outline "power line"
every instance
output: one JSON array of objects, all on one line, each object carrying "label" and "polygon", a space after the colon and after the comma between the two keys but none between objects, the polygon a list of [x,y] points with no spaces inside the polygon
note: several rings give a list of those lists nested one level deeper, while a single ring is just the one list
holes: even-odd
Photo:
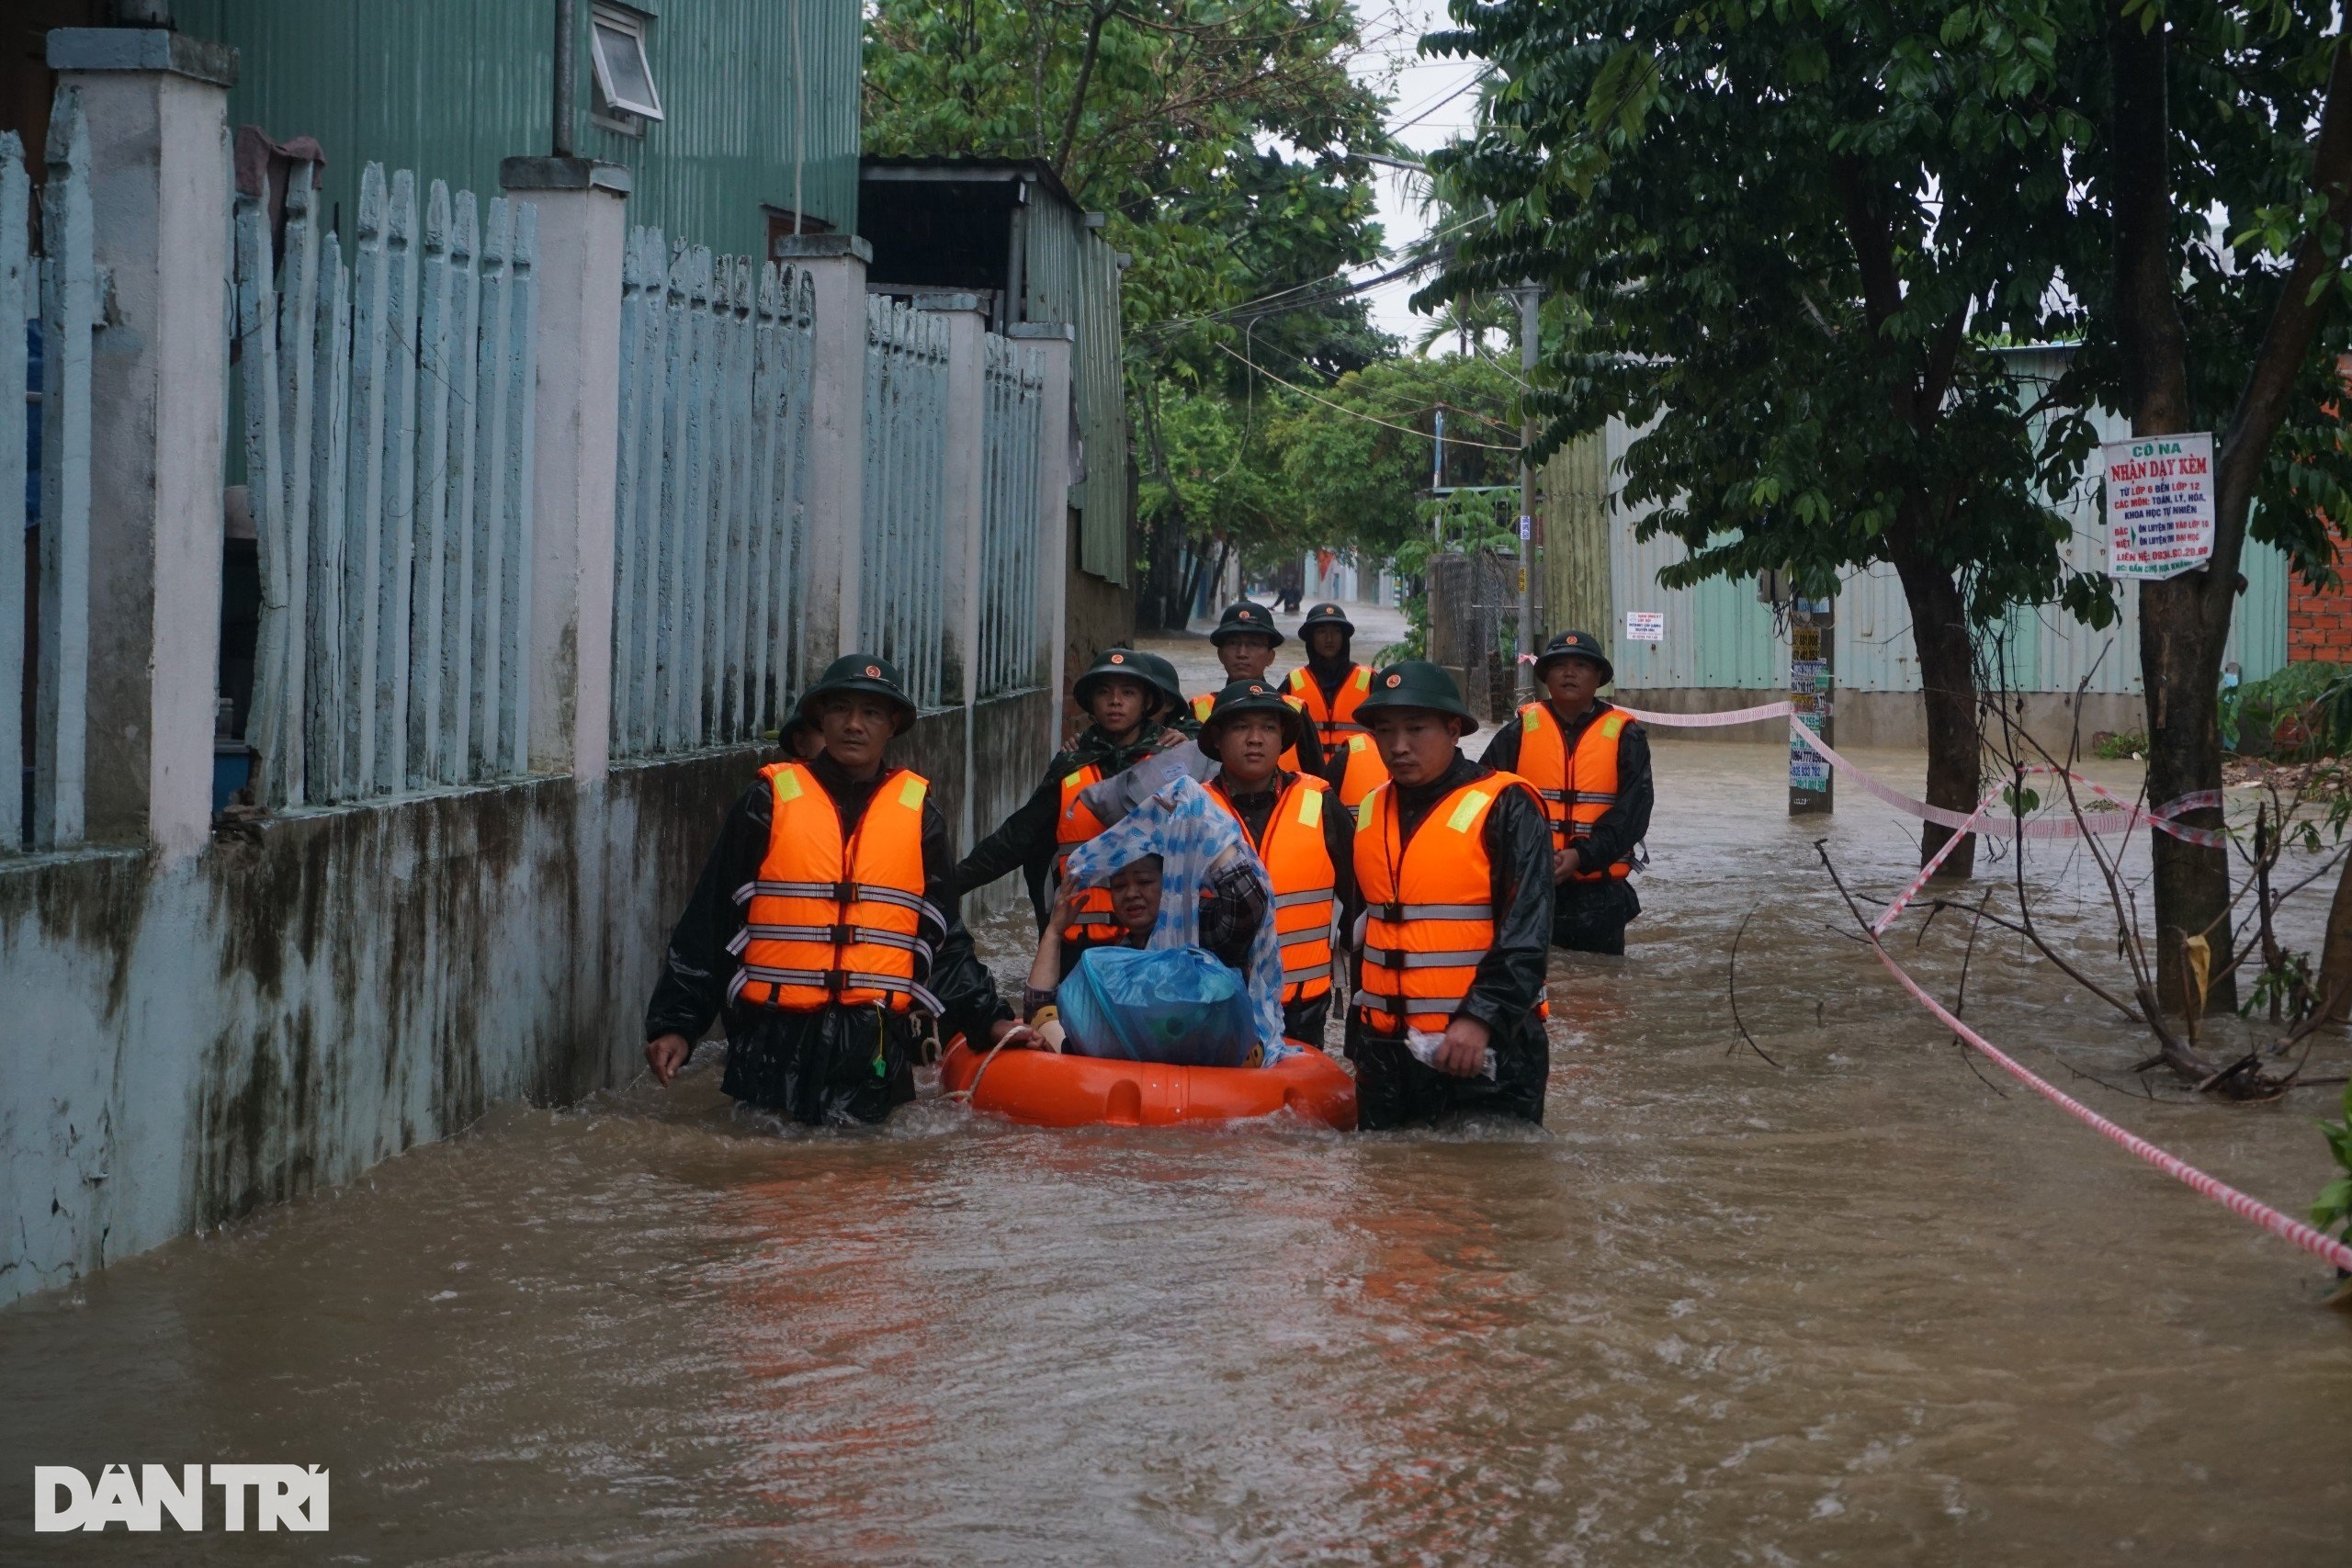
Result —
[{"label": "power line", "polygon": [[[1431,439],[1431,433],[1421,431],[1349,408],[1312,390],[1291,382],[1265,368],[1226,344],[1218,343],[1217,347],[1261,375],[1289,389],[1351,418],[1373,423],[1422,439]],[[1455,438],[1451,444],[1454,446],[1513,453],[1522,450],[1519,445],[1505,446]]]}]

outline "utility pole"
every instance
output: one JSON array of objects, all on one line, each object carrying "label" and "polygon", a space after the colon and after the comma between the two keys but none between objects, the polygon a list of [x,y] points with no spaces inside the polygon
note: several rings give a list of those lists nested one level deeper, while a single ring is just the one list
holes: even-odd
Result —
[{"label": "utility pole", "polygon": [[[1533,622],[1532,570],[1535,562],[1534,508],[1534,471],[1528,458],[1535,440],[1535,423],[1531,411],[1522,419],[1520,479],[1518,627],[1514,662],[1516,694],[1521,704],[1533,696],[1533,668],[1531,658],[1536,652]],[[1517,289],[1521,321],[1519,358],[1524,382],[1536,366],[1540,287],[1529,279]]]}]

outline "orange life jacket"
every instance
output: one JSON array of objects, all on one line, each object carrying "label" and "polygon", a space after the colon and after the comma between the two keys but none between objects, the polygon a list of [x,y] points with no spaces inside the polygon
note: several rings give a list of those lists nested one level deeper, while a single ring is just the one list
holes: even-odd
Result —
[{"label": "orange life jacket", "polygon": [[1356,709],[1369,694],[1372,671],[1368,666],[1356,664],[1341,685],[1336,701],[1327,704],[1321,687],[1306,666],[1294,670],[1284,682],[1285,692],[1298,700],[1305,713],[1315,725],[1326,751],[1337,748],[1347,736],[1366,733],[1364,727],[1355,721]]},{"label": "orange life jacket", "polygon": [[[1490,859],[1484,841],[1484,827],[1497,799],[1508,789],[1529,787],[1515,774],[1499,772],[1460,786],[1434,805],[1405,844],[1392,783],[1376,786],[1359,810],[1351,854],[1364,916],[1354,1004],[1364,1025],[1376,1034],[1400,1037],[1408,1027],[1441,1032],[1472,989],[1478,964],[1493,947],[1495,930]],[[1548,1003],[1538,1006],[1538,1016],[1548,1015]]]},{"label": "orange life jacket", "polygon": [[[1191,699],[1192,711],[1196,721],[1204,724],[1210,717],[1217,694],[1208,693],[1196,695]],[[1295,773],[1304,771],[1295,745],[1285,749],[1277,761],[1277,767],[1283,771]],[[1296,696],[1284,693],[1284,699],[1295,708],[1304,709],[1304,705]]]},{"label": "orange life jacket", "polygon": [[[1060,787],[1060,807],[1056,822],[1057,854],[1055,867],[1057,884],[1066,877],[1069,856],[1073,848],[1104,832],[1106,827],[1080,797],[1083,791],[1104,779],[1101,765],[1090,762],[1064,776]],[[1098,886],[1080,889],[1075,897],[1075,921],[1064,929],[1064,939],[1070,942],[1115,942],[1125,938],[1125,930],[1115,919],[1112,897],[1107,887]]]},{"label": "orange life jacket", "polygon": [[[1329,785],[1322,779],[1301,773],[1278,797],[1269,817],[1264,840],[1252,841],[1271,878],[1274,922],[1285,981],[1281,999],[1284,1004],[1326,996],[1331,988],[1332,931],[1337,915],[1336,872],[1323,831],[1323,812],[1331,807]],[[1221,774],[1211,782],[1209,795],[1249,832],[1248,825],[1233,807]]]},{"label": "orange life jacket", "polygon": [[[1571,757],[1563,728],[1547,703],[1537,700],[1520,708],[1521,734],[1517,772],[1536,789],[1552,826],[1555,852],[1590,835],[1593,826],[1617,800],[1619,738],[1630,717],[1622,710],[1604,705],[1604,712],[1585,727]],[[1604,868],[1580,869],[1571,880],[1592,884],[1631,875],[1631,862],[1618,861]]]},{"label": "orange life jacket", "polygon": [[1340,804],[1352,814],[1374,786],[1388,780],[1388,771],[1373,738],[1366,734],[1351,735],[1337,753],[1342,758],[1339,792]]},{"label": "orange life jacket", "polygon": [[933,950],[921,929],[925,919],[944,933],[945,919],[923,897],[922,813],[928,781],[904,768],[886,771],[846,844],[835,803],[805,763],[783,761],[761,770],[772,791],[773,816],[766,852],[755,879],[734,896],[747,907],[746,924],[730,947],[741,961],[729,998],[798,1012],[842,1007],[882,1006],[899,1013],[917,1004],[936,1014],[940,1005],[923,987]]}]

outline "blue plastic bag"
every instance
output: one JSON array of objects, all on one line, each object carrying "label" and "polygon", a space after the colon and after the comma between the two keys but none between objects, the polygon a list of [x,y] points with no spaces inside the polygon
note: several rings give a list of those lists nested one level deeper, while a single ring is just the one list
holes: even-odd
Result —
[{"label": "blue plastic bag", "polygon": [[1072,1053],[1098,1057],[1193,1066],[1236,1067],[1257,1065],[1260,1048],[1251,1000],[1240,975],[1197,946],[1145,950],[1104,946],[1087,950],[1057,991],[1058,1010]]}]

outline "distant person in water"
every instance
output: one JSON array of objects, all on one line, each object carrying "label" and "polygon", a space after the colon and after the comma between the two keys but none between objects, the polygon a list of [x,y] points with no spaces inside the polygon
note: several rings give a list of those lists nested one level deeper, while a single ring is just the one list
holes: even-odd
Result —
[{"label": "distant person in water", "polygon": [[879,657],[854,655],[836,661],[801,700],[795,716],[800,734],[815,737],[813,755],[793,756],[794,726],[786,726],[785,758],[767,766],[733,806],[673,935],[646,1016],[646,1060],[660,1084],[671,1083],[714,1018],[724,1015],[728,1045],[722,1089],[741,1101],[809,1123],[875,1122],[912,1097],[918,1014],[935,1014],[944,1034],[994,1041],[1013,1026],[958,917],[947,829],[922,775],[885,763],[885,747],[916,717],[897,670]]}]

